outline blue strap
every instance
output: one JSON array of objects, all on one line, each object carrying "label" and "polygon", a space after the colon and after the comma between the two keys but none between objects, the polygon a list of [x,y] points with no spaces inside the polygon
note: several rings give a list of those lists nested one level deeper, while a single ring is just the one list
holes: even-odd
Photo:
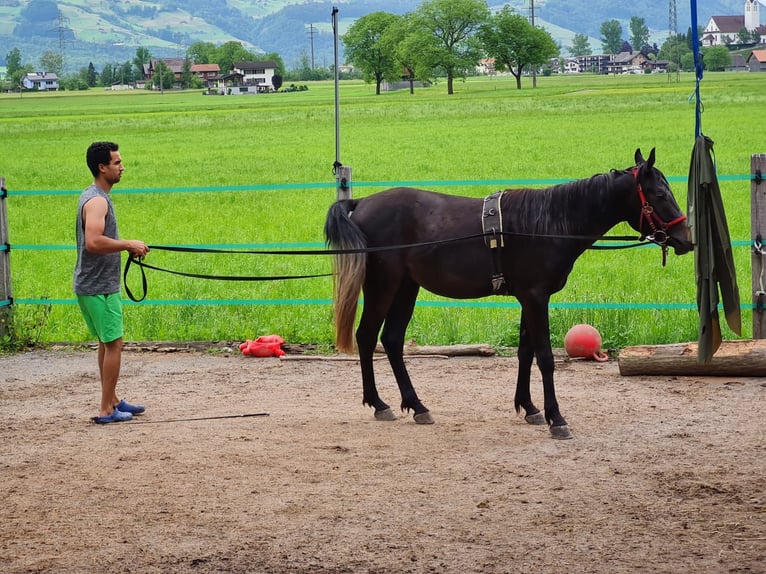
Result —
[{"label": "blue strap", "polygon": [[704,64],[703,59],[703,54],[701,54],[698,33],[697,6],[696,0],[691,0],[691,27],[695,72],[696,76],[695,95],[696,104],[695,107],[695,140],[701,136],[701,116],[702,108],[700,96],[700,83],[703,77]]}]

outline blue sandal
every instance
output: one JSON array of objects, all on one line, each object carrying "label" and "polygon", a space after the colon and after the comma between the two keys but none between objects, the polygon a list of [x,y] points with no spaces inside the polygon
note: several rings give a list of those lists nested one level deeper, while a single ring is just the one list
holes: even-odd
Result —
[{"label": "blue sandal", "polygon": [[134,405],[121,400],[114,408],[124,413],[129,413],[133,415],[141,414],[145,412],[145,407],[142,405]]},{"label": "blue sandal", "polygon": [[118,422],[122,422],[131,420],[133,415],[128,412],[123,412],[114,407],[113,411],[110,415],[104,416],[97,416],[92,418],[93,422],[97,424],[105,424]]}]

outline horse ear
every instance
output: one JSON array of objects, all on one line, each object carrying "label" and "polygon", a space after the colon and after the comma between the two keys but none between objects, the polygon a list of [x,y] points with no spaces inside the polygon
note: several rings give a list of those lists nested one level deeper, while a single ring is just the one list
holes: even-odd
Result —
[{"label": "horse ear", "polygon": [[647,163],[648,168],[651,169],[653,166],[655,162],[655,148],[652,148]]},{"label": "horse ear", "polygon": [[645,162],[645,161],[641,152],[640,148],[637,148],[634,158],[636,166],[637,165],[639,165]]}]

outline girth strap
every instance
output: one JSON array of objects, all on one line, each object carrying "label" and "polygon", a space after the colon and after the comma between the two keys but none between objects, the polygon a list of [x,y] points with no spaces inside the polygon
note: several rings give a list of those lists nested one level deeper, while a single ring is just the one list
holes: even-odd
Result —
[{"label": "girth strap", "polygon": [[493,292],[496,294],[507,294],[507,289],[502,268],[501,249],[504,245],[503,226],[501,203],[501,198],[504,191],[497,191],[485,197],[484,200],[482,214],[482,229],[484,236],[485,244],[491,249],[492,253],[493,271],[491,279]]}]

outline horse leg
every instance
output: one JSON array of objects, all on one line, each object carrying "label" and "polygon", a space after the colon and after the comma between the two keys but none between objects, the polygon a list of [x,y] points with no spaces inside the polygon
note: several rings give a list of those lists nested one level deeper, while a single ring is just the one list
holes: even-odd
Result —
[{"label": "horse leg", "polygon": [[396,420],[397,417],[388,404],[381,399],[376,388],[373,364],[373,356],[379,332],[383,323],[383,314],[377,309],[381,306],[374,306],[371,302],[380,300],[370,293],[365,295],[365,301],[359,325],[356,332],[356,338],[360,362],[363,388],[363,404],[374,408],[374,415],[376,420]]},{"label": "horse leg", "polygon": [[381,336],[381,342],[385,350],[400,391],[402,399],[401,407],[402,411],[413,409],[415,422],[419,424],[433,424],[434,421],[429,411],[420,401],[412,384],[403,359],[403,349],[406,329],[412,316],[419,289],[418,285],[409,278],[405,278],[399,288],[386,318]]},{"label": "horse leg", "polygon": [[549,425],[552,438],[560,439],[569,439],[573,437],[563,416],[561,415],[555,394],[554,379],[554,373],[555,367],[550,340],[548,303],[549,297],[537,297],[533,296],[522,302],[524,321],[532,343],[538,367],[541,373],[543,382],[545,419]]},{"label": "horse leg", "polygon": [[539,425],[546,424],[545,417],[533,403],[531,399],[530,388],[531,367],[534,357],[534,350],[531,338],[525,324],[525,315],[522,309],[520,324],[520,338],[517,356],[518,356],[518,367],[517,382],[514,403],[515,409],[518,414],[523,407],[525,414],[525,419],[528,424]]}]

